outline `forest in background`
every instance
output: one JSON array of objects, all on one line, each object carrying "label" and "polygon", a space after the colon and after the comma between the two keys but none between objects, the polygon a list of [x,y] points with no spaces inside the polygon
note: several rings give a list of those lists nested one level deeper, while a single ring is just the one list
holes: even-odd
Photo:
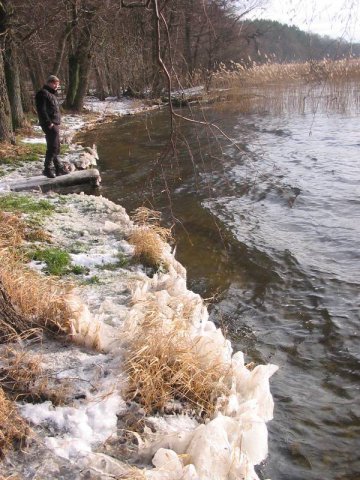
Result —
[{"label": "forest in background", "polygon": [[215,71],[234,62],[246,68],[265,63],[301,62],[307,60],[335,59],[360,55],[360,45],[350,45],[343,41],[305,33],[297,28],[266,20],[247,21],[245,16],[260,4],[259,0],[62,0],[55,2],[45,2],[38,0],[0,0],[0,141],[10,141],[14,131],[24,125],[27,112],[33,110],[33,96],[50,73],[60,76],[65,97],[63,108],[73,111],[81,111],[87,92],[91,89],[100,97],[127,95],[157,97],[171,84],[174,89],[209,83]]}]

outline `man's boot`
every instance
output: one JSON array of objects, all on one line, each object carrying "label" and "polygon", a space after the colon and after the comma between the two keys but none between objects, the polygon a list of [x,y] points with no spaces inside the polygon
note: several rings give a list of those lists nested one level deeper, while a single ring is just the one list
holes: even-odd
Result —
[{"label": "man's boot", "polygon": [[47,146],[47,148],[44,164],[44,169],[42,173],[45,176],[49,178],[54,178],[56,177],[55,173],[51,170],[51,166],[53,162],[51,152],[47,151],[49,150]]},{"label": "man's boot", "polygon": [[54,160],[55,170],[56,176],[67,175],[65,174],[69,173],[57,159],[55,162]]},{"label": "man's boot", "polygon": [[44,169],[42,173],[45,176],[49,178],[54,178],[56,177],[55,173],[51,170],[49,166],[45,165]]}]

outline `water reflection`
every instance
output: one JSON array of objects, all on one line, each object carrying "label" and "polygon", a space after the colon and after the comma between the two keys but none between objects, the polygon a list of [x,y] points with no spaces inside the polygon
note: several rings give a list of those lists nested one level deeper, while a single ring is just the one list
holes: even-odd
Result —
[{"label": "water reflection", "polygon": [[355,443],[360,431],[358,314],[360,285],[358,259],[360,233],[359,188],[360,170],[357,126],[359,119],[355,114],[302,113],[274,115],[240,114],[231,109],[207,108],[206,115],[243,146],[241,153],[225,138],[211,143],[209,133],[188,124],[183,125],[182,132],[191,146],[192,159],[185,145],[171,162],[162,162],[159,155],[168,138],[169,129],[165,112],[129,118],[102,127],[82,140],[98,144],[103,181],[101,193],[131,211],[144,203],[163,211],[167,222],[176,222],[177,257],[187,267],[190,288],[212,299],[211,314],[217,323],[225,325],[234,343],[256,362],[272,362],[281,366],[280,370],[271,381],[276,404],[275,419],[270,424],[270,457],[259,473],[265,478],[282,479],[354,479],[360,471],[360,462]]}]

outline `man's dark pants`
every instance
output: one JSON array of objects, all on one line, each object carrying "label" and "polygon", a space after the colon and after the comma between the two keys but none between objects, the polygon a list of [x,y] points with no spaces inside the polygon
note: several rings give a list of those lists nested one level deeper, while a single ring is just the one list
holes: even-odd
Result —
[{"label": "man's dark pants", "polygon": [[46,127],[42,127],[45,134],[47,147],[45,158],[44,166],[46,170],[51,168],[53,162],[56,169],[59,165],[59,160],[57,158],[60,152],[60,129],[59,125],[53,125],[53,128]]}]

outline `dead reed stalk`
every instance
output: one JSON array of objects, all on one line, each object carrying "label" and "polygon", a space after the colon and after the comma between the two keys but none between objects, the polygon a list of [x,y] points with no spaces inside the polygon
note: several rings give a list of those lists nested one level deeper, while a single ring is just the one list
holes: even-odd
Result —
[{"label": "dead reed stalk", "polygon": [[346,58],[341,60],[333,61],[326,59],[319,61],[309,61],[301,63],[289,63],[289,64],[270,62],[263,64],[258,64],[253,61],[249,67],[245,67],[238,63],[233,62],[229,65],[220,64],[218,70],[213,77],[214,86],[218,88],[221,87],[231,88],[236,86],[241,87],[247,85],[256,86],[268,84],[290,83],[302,81],[303,82],[311,82],[328,81],[337,82],[347,80],[359,80],[360,76],[360,60],[353,58]]}]

